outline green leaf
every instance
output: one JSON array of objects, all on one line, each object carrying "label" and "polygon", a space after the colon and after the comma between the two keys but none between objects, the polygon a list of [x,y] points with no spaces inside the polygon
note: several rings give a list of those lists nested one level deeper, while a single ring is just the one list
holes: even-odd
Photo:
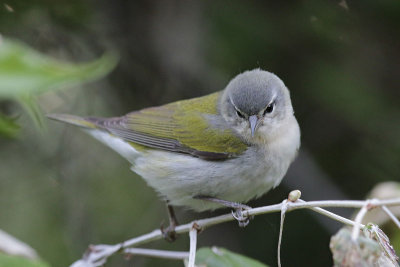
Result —
[{"label": "green leaf", "polygon": [[17,41],[6,39],[0,39],[0,98],[13,99],[18,99],[27,95],[36,95],[51,90],[74,86],[86,82],[95,80],[101,78],[113,69],[117,62],[117,58],[115,54],[109,53],[104,55],[98,59],[88,63],[73,64],[53,59],[36,51],[24,44]]},{"label": "green leaf", "polygon": [[[22,105],[39,128],[43,128],[45,125],[42,113],[40,108],[35,100],[35,96],[50,90],[60,89],[74,86],[101,78],[111,71],[115,67],[118,60],[117,56],[112,53],[107,53],[98,59],[91,62],[75,64],[57,60],[38,52],[24,44],[15,40],[3,39],[0,34],[0,99],[5,99],[18,101]],[[5,126],[1,129],[1,123],[6,124],[8,122],[3,120],[0,124],[0,134],[11,136],[15,128]]]},{"label": "green leaf", "polygon": [[18,132],[20,128],[18,124],[15,123],[15,119],[13,118],[8,117],[1,113],[0,114],[0,136],[6,137],[7,138],[11,138],[15,137]]},{"label": "green leaf", "polygon": [[234,253],[226,249],[217,247],[210,248],[202,248],[197,251],[196,256],[196,266],[217,267],[240,267],[244,266],[249,267],[266,267],[268,266],[258,261],[236,253]]},{"label": "green leaf", "polygon": [[17,256],[5,255],[7,254],[0,253],[0,267],[49,267],[50,265],[40,260],[32,260],[25,258]]}]

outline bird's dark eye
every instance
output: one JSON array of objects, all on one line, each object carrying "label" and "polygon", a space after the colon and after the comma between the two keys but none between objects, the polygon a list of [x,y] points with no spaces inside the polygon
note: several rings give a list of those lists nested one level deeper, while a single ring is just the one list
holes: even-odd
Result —
[{"label": "bird's dark eye", "polygon": [[241,118],[245,118],[244,114],[237,110],[236,109],[237,115]]},{"label": "bird's dark eye", "polygon": [[273,102],[269,104],[265,110],[263,115],[267,115],[265,114],[270,113],[273,111],[275,103]]}]

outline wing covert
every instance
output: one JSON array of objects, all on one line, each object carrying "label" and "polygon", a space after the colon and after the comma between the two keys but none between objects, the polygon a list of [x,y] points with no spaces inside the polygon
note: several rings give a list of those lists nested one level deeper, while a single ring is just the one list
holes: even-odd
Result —
[{"label": "wing covert", "polygon": [[247,149],[247,145],[229,128],[213,127],[207,119],[208,116],[217,116],[217,103],[220,93],[216,93],[202,97],[180,101],[157,107],[153,107],[130,113],[122,117],[105,119],[101,118],[85,118],[89,121],[96,124],[100,128],[106,130],[112,134],[121,138],[126,141],[153,148],[174,152],[189,154],[203,159],[212,160],[226,159],[238,155]]}]

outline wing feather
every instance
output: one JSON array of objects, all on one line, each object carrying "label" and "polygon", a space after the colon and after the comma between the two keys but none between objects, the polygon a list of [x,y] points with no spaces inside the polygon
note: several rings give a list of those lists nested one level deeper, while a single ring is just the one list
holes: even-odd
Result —
[{"label": "wing feather", "polygon": [[207,116],[213,116],[217,115],[217,103],[220,93],[215,93],[210,95],[199,98],[181,101],[158,107],[153,107],[130,113],[122,117],[116,118],[96,118],[90,117],[85,119],[104,130],[127,141],[149,147],[169,151],[188,154],[205,159],[210,160],[224,159],[236,156],[247,149],[247,145],[226,125],[226,128],[214,127],[207,120]]}]

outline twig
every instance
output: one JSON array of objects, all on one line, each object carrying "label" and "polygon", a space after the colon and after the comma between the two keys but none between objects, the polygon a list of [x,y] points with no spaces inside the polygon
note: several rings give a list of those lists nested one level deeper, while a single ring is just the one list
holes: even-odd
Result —
[{"label": "twig", "polygon": [[352,241],[356,242],[357,239],[359,235],[360,230],[361,222],[368,210],[367,207],[368,203],[365,203],[365,204],[360,210],[357,214],[353,228],[351,237]]},{"label": "twig", "polygon": [[[72,266],[86,266],[91,267],[103,265],[107,259],[110,256],[129,247],[136,246],[164,238],[161,230],[155,230],[147,234],[131,239],[119,244],[113,245],[100,245],[92,246],[84,257],[84,258],[74,263]],[[287,212],[294,210],[307,208],[329,217],[335,220],[348,225],[355,226],[355,222],[320,208],[323,207],[361,208],[366,205],[367,201],[351,201],[339,200],[317,201],[312,201],[306,202],[300,199],[294,203],[290,202],[287,203]],[[222,223],[234,220],[233,215],[229,213],[227,214],[205,219],[197,220],[196,223],[199,228],[203,230],[211,226]],[[252,216],[276,212],[280,212],[282,208],[282,203],[255,208],[243,211],[244,215],[249,217]],[[395,199],[381,200],[374,200],[373,207],[382,206],[400,206],[400,198]],[[183,225],[177,226],[175,230],[177,234],[187,233],[193,228],[193,222]],[[360,224],[362,223],[358,224],[358,229],[364,226]]]},{"label": "twig", "polygon": [[281,210],[280,227],[278,243],[278,249],[277,253],[278,263],[278,267],[281,267],[281,256],[280,258],[281,250],[281,246],[283,233],[283,229],[286,212],[288,208],[288,203],[294,203],[298,201],[303,201],[301,200],[300,199],[301,195],[301,191],[299,190],[294,190],[290,192],[288,196],[288,199],[283,201],[281,204]]},{"label": "twig", "polygon": [[197,237],[198,227],[196,223],[194,223],[192,224],[192,228],[189,232],[190,242],[190,247],[189,258],[188,267],[195,267],[196,248],[197,246]]},{"label": "twig", "polygon": [[[348,219],[331,212],[326,210],[319,207],[306,207],[320,214],[325,216],[342,223],[350,226],[354,226],[354,221]],[[305,203],[307,203],[306,202],[302,200],[298,200],[298,202]],[[364,225],[359,226],[362,227],[364,227]]]},{"label": "twig", "polygon": [[399,229],[400,227],[400,222],[394,214],[384,205],[381,207],[382,209],[390,218],[396,225]]},{"label": "twig", "polygon": [[189,252],[173,251],[157,250],[153,249],[135,248],[127,248],[123,250],[123,253],[129,255],[133,255],[154,257],[158,258],[171,259],[183,260],[189,258]]},{"label": "twig", "polygon": [[360,232],[360,228],[364,227],[363,226],[362,223],[361,223],[367,211],[374,207],[375,207],[375,202],[379,201],[375,199],[370,199],[372,200],[366,200],[364,204],[356,216],[355,221],[355,223],[353,227],[351,238],[353,242],[356,242]]},{"label": "twig", "polygon": [[280,252],[281,244],[282,240],[283,228],[285,216],[287,210],[288,204],[287,206],[288,200],[284,200],[282,203],[280,223],[280,227],[278,243],[277,257],[278,263],[278,267],[281,267]]}]

